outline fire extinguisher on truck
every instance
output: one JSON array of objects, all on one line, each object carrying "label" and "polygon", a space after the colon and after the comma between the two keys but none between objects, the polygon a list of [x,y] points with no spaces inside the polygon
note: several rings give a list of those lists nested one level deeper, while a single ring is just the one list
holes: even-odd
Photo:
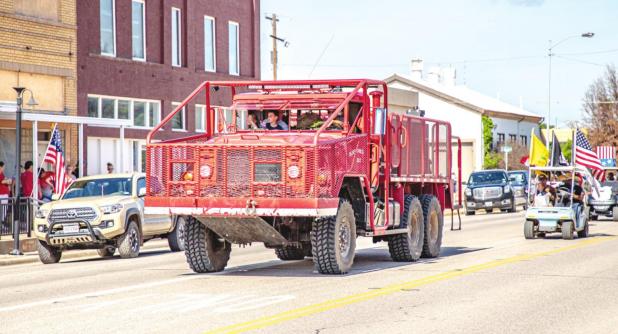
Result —
[{"label": "fire extinguisher on truck", "polygon": [[[146,213],[183,215],[186,219],[185,240],[187,262],[194,272],[216,272],[226,268],[233,244],[260,242],[273,249],[280,260],[299,260],[311,256],[317,270],[324,274],[343,274],[350,270],[354,261],[357,237],[372,237],[374,242],[386,241],[393,261],[415,261],[422,257],[439,257],[443,230],[443,210],[455,207],[451,175],[452,171],[451,125],[447,122],[423,117],[388,113],[388,88],[383,81],[363,79],[351,80],[238,81],[203,82],[171,113],[149,133],[147,141],[147,178]],[[204,104],[203,134],[169,140],[155,141],[160,128],[172,120],[175,114],[194,103]],[[228,101],[228,107],[215,106],[212,101]]]}]

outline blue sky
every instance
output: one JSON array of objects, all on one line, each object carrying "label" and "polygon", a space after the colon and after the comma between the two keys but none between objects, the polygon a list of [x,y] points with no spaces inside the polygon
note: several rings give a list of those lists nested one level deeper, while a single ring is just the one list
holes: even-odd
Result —
[{"label": "blue sky", "polygon": [[[261,0],[262,17],[273,12],[280,16],[278,35],[290,41],[289,47],[279,46],[279,78],[284,79],[365,77],[383,79],[394,73],[410,74],[410,59],[417,57],[424,59],[426,72],[430,66],[454,66],[457,72],[457,82],[490,96],[499,96],[501,100],[517,105],[522,101],[525,109],[545,116],[547,111],[548,91],[548,63],[547,50],[550,40],[556,42],[566,37],[590,31],[596,33],[592,39],[573,38],[555,47],[552,68],[552,124],[558,116],[558,124],[581,118],[581,102],[588,85],[603,73],[605,63],[618,64],[618,1],[526,0],[427,1],[379,0]],[[270,28],[270,21],[263,19],[261,27],[262,63],[262,79],[272,79]]]}]

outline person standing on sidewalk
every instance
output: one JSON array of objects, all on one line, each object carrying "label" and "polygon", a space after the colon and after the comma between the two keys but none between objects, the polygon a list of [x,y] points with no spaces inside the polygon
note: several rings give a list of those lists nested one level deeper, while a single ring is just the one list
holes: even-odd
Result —
[{"label": "person standing on sidewalk", "polygon": [[22,187],[22,193],[21,193],[23,197],[32,197],[33,187],[33,175],[32,168],[33,164],[32,161],[26,161],[25,165],[24,166],[24,172],[21,173],[20,179]]},{"label": "person standing on sidewalk", "polygon": [[10,193],[10,186],[12,183],[11,179],[5,177],[4,172],[4,162],[0,160],[0,224],[4,224],[6,223],[8,204],[8,200]]}]

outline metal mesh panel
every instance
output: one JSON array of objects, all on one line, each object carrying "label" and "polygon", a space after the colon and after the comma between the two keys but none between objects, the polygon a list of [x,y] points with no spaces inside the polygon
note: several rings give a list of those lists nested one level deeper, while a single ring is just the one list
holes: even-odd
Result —
[{"label": "metal mesh panel", "polygon": [[318,197],[337,197],[344,176],[352,174],[361,175],[367,175],[368,151],[368,141],[367,137],[363,135],[352,137],[348,137],[329,142],[318,146],[318,165],[316,180],[318,192]]},{"label": "metal mesh panel", "polygon": [[226,165],[227,197],[246,197],[250,196],[251,171],[250,162],[250,149],[228,149],[225,163]]}]

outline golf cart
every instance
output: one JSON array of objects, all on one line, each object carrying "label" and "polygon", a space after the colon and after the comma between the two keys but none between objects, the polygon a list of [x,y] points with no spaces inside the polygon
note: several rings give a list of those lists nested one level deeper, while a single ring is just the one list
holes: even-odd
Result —
[{"label": "golf cart", "polygon": [[[584,189],[591,189],[590,181],[592,177],[587,169],[580,167],[566,166],[564,167],[531,167],[529,176],[537,175],[533,189],[531,181],[527,192],[534,198],[528,208],[525,216],[524,235],[526,239],[533,239],[537,237],[544,237],[547,233],[562,232],[562,239],[573,239],[573,232],[577,232],[578,238],[584,238],[588,236],[588,211]],[[574,199],[573,193],[579,193],[581,200]],[[575,184],[581,175],[581,187]],[[543,180],[557,180],[551,183]],[[539,188],[543,190],[537,192]]]},{"label": "golf cart", "polygon": [[588,202],[590,209],[590,215],[589,219],[593,220],[597,220],[599,216],[611,217],[614,221],[618,221],[618,181],[616,181],[615,177],[618,171],[618,167],[604,167],[606,179],[600,188],[598,193],[593,192],[588,198]]}]

